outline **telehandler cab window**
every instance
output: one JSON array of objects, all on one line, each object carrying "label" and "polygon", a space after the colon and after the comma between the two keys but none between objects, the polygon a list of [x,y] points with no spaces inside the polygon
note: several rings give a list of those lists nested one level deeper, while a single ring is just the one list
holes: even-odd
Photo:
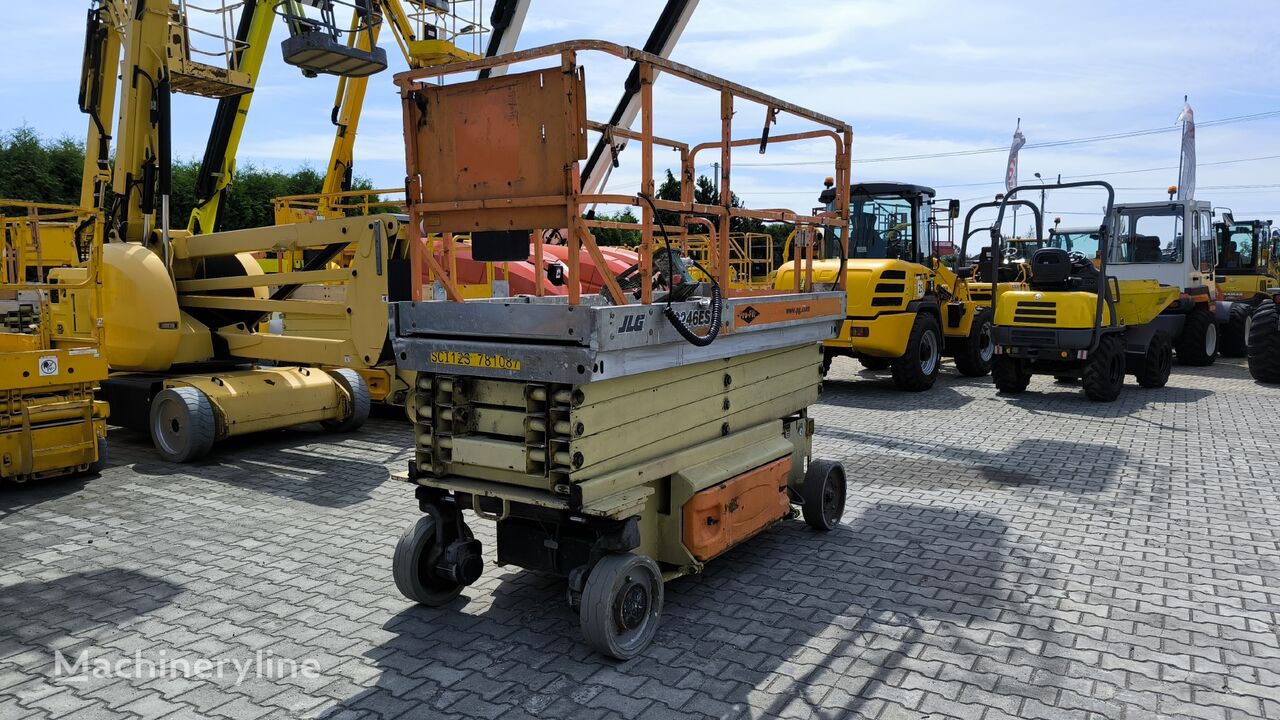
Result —
[{"label": "telehandler cab window", "polygon": [[1184,256],[1184,232],[1182,215],[1148,214],[1135,215],[1121,214],[1117,220],[1117,240],[1112,246],[1108,263],[1182,263]]},{"label": "telehandler cab window", "polygon": [[859,199],[855,197],[851,205],[851,234],[849,249],[849,258],[918,260],[924,254],[918,246],[915,229],[917,225],[917,208],[906,198],[867,198]]}]

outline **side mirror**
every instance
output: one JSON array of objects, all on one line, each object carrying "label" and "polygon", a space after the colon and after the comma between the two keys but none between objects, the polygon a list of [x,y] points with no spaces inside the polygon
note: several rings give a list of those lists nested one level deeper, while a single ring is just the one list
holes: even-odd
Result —
[{"label": "side mirror", "polygon": [[957,199],[950,199],[948,202],[948,215],[950,219],[957,219],[960,215],[960,201]]}]

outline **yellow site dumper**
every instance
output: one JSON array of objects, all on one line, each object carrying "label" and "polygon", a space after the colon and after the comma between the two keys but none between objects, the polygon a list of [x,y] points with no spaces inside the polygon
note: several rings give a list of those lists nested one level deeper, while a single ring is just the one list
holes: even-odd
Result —
[{"label": "yellow site dumper", "polygon": [[[795,224],[810,231],[847,225],[850,128],[846,124],[640,51],[598,41],[577,41],[474,62],[413,71],[397,78],[405,102],[410,234],[471,232],[474,255],[489,261],[515,260],[541,254],[545,230],[559,229],[572,260],[584,249],[606,281],[600,294],[582,295],[578,275],[589,269],[570,261],[567,296],[464,300],[443,262],[411,243],[448,292],[448,301],[392,303],[390,334],[398,365],[417,374],[407,407],[415,429],[415,455],[408,469],[423,515],[403,533],[394,555],[394,580],[404,596],[426,605],[444,605],[482,574],[484,553],[465,521],[466,511],[496,524],[496,562],[563,576],[587,642],[602,654],[625,659],[641,651],[655,637],[666,581],[701,570],[705,563],[777,522],[800,514],[820,531],[835,527],[845,507],[845,478],[840,464],[811,459],[812,422],[807,409],[819,399],[823,340],[834,335],[844,317],[843,287],[815,290],[810,272],[797,272],[795,288],[738,296],[728,282],[729,223],[739,217]],[[721,173],[722,205],[695,205],[690,182],[681,200],[655,199],[653,157],[656,146],[678,150],[688,177],[699,149],[712,149],[727,170],[733,147],[799,142],[832,143],[842,191],[830,210],[818,215],[784,210],[753,211],[732,207],[729,172]],[[694,145],[653,135],[652,81],[658,73],[711,91],[721,110],[710,143]],[[586,52],[633,69],[639,82],[640,132],[586,119],[585,78],[577,57]],[[640,145],[639,192],[581,193],[577,176],[591,130],[630,139]],[[600,203],[639,207],[641,218],[629,227],[643,236],[637,265],[615,276],[604,260],[583,210]],[[771,120],[809,127],[734,140],[733,113],[754,107]],[[451,75],[550,58],[550,68],[450,84],[436,82]],[[712,236],[707,266],[678,254],[678,237],[694,224]]]},{"label": "yellow site dumper", "polygon": [[[95,399],[95,390],[109,372],[102,348],[101,248],[102,232],[101,216],[95,211],[66,206],[0,201],[0,255],[3,259],[0,306],[4,322],[0,329],[0,480],[21,481],[96,470],[105,462],[107,403]],[[48,257],[44,254],[45,240],[50,248]]]}]

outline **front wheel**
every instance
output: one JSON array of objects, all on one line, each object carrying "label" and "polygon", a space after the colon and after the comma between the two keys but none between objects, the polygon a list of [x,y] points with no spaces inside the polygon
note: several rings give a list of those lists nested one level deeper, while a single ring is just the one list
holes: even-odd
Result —
[{"label": "front wheel", "polygon": [[994,354],[994,344],[992,332],[993,322],[993,313],[988,307],[978,311],[973,320],[970,332],[955,357],[955,364],[960,373],[969,377],[981,377],[990,373]]},{"label": "front wheel", "polygon": [[367,383],[359,373],[350,369],[343,368],[335,370],[329,373],[336,383],[344,389],[350,398],[350,406],[347,415],[340,419],[322,421],[322,425],[326,430],[339,433],[351,432],[361,427],[368,419],[371,409],[371,400]]},{"label": "front wheel", "polygon": [[162,390],[152,399],[150,413],[150,427],[153,442],[157,450],[165,460],[176,463],[184,463],[196,460],[208,454],[214,444],[216,432],[216,423],[212,403],[205,393],[195,387],[181,386]]},{"label": "front wheel", "polygon": [[1218,351],[1218,329],[1213,315],[1208,309],[1200,307],[1194,310],[1186,317],[1182,331],[1175,342],[1177,359],[1181,364],[1191,366],[1212,366]]},{"label": "front wheel", "polygon": [[[454,570],[447,553],[457,542],[444,537],[442,518],[437,510],[430,508],[426,513],[405,529],[394,550],[392,565],[394,582],[398,590],[407,598],[423,605],[437,607],[447,604],[459,596],[463,587],[476,579],[482,567],[477,553],[467,558],[470,562],[464,573]],[[460,531],[464,542],[471,540],[471,531],[463,524]],[[452,570],[447,574],[440,571],[442,567]]]},{"label": "front wheel", "polygon": [[934,385],[940,364],[942,341],[940,328],[936,319],[930,314],[922,313],[916,316],[908,341],[906,354],[893,361],[891,367],[894,383],[901,390],[916,392],[928,390]]},{"label": "front wheel", "polygon": [[644,650],[656,635],[663,602],[664,585],[661,573],[655,561],[649,557],[628,552],[607,555],[590,570],[582,595],[580,609],[580,627],[587,644],[600,653],[621,660],[630,659]]},{"label": "front wheel", "polygon": [[1173,359],[1173,351],[1172,344],[1167,336],[1158,333],[1152,337],[1145,354],[1140,359],[1134,374],[1139,385],[1145,388],[1154,389],[1164,387],[1167,383],[1171,370]]},{"label": "front wheel", "polygon": [[1025,361],[1005,356],[997,356],[993,359],[992,370],[992,377],[999,393],[1009,395],[1022,393],[1026,390],[1031,380],[1032,374]]},{"label": "front wheel", "polygon": [[1221,352],[1224,357],[1243,357],[1247,356],[1248,337],[1254,308],[1246,303],[1234,303],[1231,308],[1228,323],[1224,329],[1221,340]]},{"label": "front wheel", "polygon": [[1256,380],[1268,383],[1280,383],[1280,321],[1275,303],[1271,300],[1264,300],[1256,309],[1253,314],[1248,343],[1248,365],[1251,376]]},{"label": "front wheel", "polygon": [[1122,390],[1125,372],[1125,352],[1123,342],[1117,334],[1109,334],[1101,338],[1097,348],[1087,359],[1084,367],[1081,381],[1085,395],[1091,400],[1102,402],[1110,402],[1115,400]]}]

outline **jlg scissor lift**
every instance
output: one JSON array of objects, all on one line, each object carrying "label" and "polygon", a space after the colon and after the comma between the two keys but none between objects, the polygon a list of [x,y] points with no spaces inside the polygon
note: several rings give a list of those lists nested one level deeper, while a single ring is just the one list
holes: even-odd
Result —
[{"label": "jlg scissor lift", "polygon": [[[94,397],[99,382],[106,378],[108,369],[102,350],[101,217],[95,211],[66,206],[0,201],[0,344],[0,480],[21,481],[96,470],[105,462],[107,405]],[[47,239],[50,247],[75,249],[77,258],[53,258],[55,265],[71,260],[73,264],[46,268],[42,249]]]},{"label": "jlg scissor lift", "polygon": [[[394,581],[405,596],[422,604],[444,605],[480,576],[483,550],[463,520],[466,509],[497,524],[497,563],[562,575],[588,644],[605,654],[624,659],[640,652],[655,636],[666,581],[694,572],[723,551],[802,509],[805,519],[817,529],[832,529],[844,511],[845,479],[839,464],[810,459],[813,424],[807,413],[820,388],[821,341],[836,332],[844,314],[843,291],[816,291],[806,267],[813,257],[796,258],[793,288],[743,297],[728,286],[727,243],[731,219],[743,217],[827,229],[847,224],[850,127],[844,123],[647,53],[600,41],[575,41],[484,60],[404,73],[397,78],[404,102],[411,246],[416,264],[429,264],[448,293],[448,301],[395,303],[391,306],[392,341],[398,364],[418,374],[407,409],[414,424],[415,453],[409,471],[423,516],[406,530],[394,552]],[[828,215],[731,207],[732,147],[803,141],[831,141],[841,190]],[[474,254],[494,261],[526,259],[531,239],[539,259],[546,229],[560,229],[569,243],[568,295],[463,300],[448,268],[417,242],[424,233],[471,233]],[[641,257],[636,272],[608,276],[601,294],[580,294],[579,248],[586,248],[597,271],[607,266],[583,212],[597,203],[640,208]],[[712,141],[695,145],[654,135],[653,80],[658,73],[710,92],[720,105]],[[640,131],[589,121],[581,54],[632,62],[640,94]],[[639,192],[581,192],[580,169],[592,130],[639,144]],[[720,205],[695,204],[690,183],[679,202],[654,198],[654,161],[658,148],[679,153],[687,174],[698,150],[715,150],[721,164]],[[664,242],[671,239],[658,211],[675,213],[682,227],[695,215],[705,218],[717,250],[698,283]],[[731,136],[735,116],[754,109],[789,129],[737,141]],[[439,82],[462,73],[546,60],[534,71],[449,84]],[[653,252],[655,234],[664,238],[662,249]]]}]

